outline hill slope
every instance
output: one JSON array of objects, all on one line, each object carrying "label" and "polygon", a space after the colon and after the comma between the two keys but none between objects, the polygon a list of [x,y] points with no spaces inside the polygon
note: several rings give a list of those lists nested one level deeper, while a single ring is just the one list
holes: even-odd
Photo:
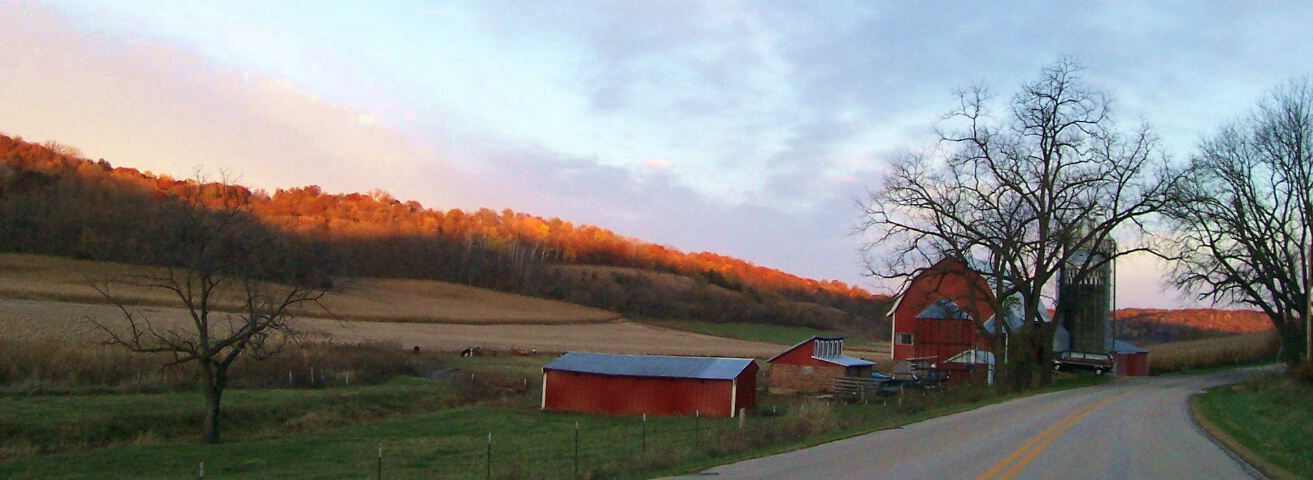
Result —
[{"label": "hill slope", "polygon": [[[858,330],[881,324],[886,299],[840,282],[807,279],[710,252],[688,253],[628,238],[600,228],[513,212],[432,210],[412,201],[402,203],[384,192],[328,194],[315,185],[269,193],[223,183],[178,180],[78,157],[74,150],[55,144],[38,145],[0,134],[0,250],[147,265],[169,264],[169,240],[185,236],[185,229],[176,221],[181,211],[198,206],[209,209],[236,198],[264,229],[280,237],[285,263],[313,267],[317,276],[276,280],[302,282],[344,277],[437,280],[576,303],[634,316],[726,322],[797,323],[829,329]],[[644,280],[660,273],[685,277],[694,288],[662,291],[656,296]],[[579,275],[565,267],[622,268],[645,272]],[[287,274],[285,269],[273,268],[266,273],[272,278]]]},{"label": "hill slope", "polygon": [[[327,295],[325,302],[335,318],[324,318],[324,311],[305,312],[298,325],[317,334],[327,334],[337,343],[380,342],[406,348],[418,345],[422,350],[455,352],[478,345],[486,354],[509,354],[513,349],[548,354],[569,351],[588,351],[622,353],[768,357],[779,353],[781,345],[726,338],[642,324],[620,319],[615,313],[559,302],[434,281],[377,279],[350,279],[347,286]],[[50,339],[68,342],[94,342],[101,338],[87,318],[112,321],[122,314],[87,284],[106,276],[139,272],[146,267],[33,255],[0,254],[0,344],[12,347],[29,346]],[[119,292],[159,325],[188,323],[188,312],[176,307],[179,303],[163,293],[127,288]]]},{"label": "hill slope", "polygon": [[[353,278],[344,280],[322,300],[334,318],[344,320],[414,323],[479,324],[557,324],[606,323],[620,318],[613,312],[556,301],[534,298],[437,281]],[[144,272],[148,267],[22,254],[0,254],[0,298],[44,300],[85,304],[104,304],[108,302],[90,285],[110,277]],[[170,307],[178,305],[178,300],[166,292],[116,284],[113,291],[132,305]],[[313,316],[325,316],[321,310],[302,313]]]}]

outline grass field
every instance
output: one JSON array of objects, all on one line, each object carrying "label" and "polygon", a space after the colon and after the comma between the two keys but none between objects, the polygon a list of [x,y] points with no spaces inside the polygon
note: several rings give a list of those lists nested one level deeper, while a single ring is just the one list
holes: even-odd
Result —
[{"label": "grass field", "polygon": [[[229,415],[249,417],[230,424],[226,443],[205,446],[194,441],[195,394],[180,393],[148,395],[86,395],[54,398],[0,397],[0,429],[9,443],[0,464],[0,478],[180,478],[196,476],[203,462],[207,478],[374,478],[381,464],[384,478],[519,478],[641,478],[692,471],[713,465],[902,424],[961,409],[1005,398],[981,390],[910,395],[902,402],[844,405],[791,397],[761,397],[760,406],[740,431],[738,420],[677,417],[598,416],[537,411],[537,387],[496,400],[443,406],[460,395],[459,382],[400,379],[380,385],[319,390],[237,390],[230,392]],[[47,455],[21,449],[41,432],[60,437]],[[491,368],[529,369],[529,360],[499,359]],[[1105,380],[1083,375],[1058,388],[1068,388]]]},{"label": "grass field", "polygon": [[[598,323],[619,319],[615,313],[562,302],[534,298],[437,281],[346,278],[337,280],[338,286],[324,298],[323,302],[336,319],[361,321],[478,324],[504,324],[511,323],[544,324]],[[0,254],[0,298],[57,301],[84,304],[108,303],[91,285],[109,278],[119,278],[152,271],[147,267],[77,260],[59,257],[17,254]],[[162,291],[116,284],[112,286],[114,294],[135,305],[165,307],[177,305],[177,299]],[[306,316],[323,316],[323,311],[305,311]]]},{"label": "grass field", "polygon": [[1251,462],[1271,478],[1313,479],[1313,388],[1282,375],[1270,375],[1241,384],[1216,387],[1197,397],[1194,401],[1198,411],[1251,454],[1258,456],[1262,460]]},{"label": "grass field", "polygon": [[[587,351],[615,353],[768,357],[780,352],[777,344],[721,337],[630,322],[611,312],[569,304],[432,281],[356,279],[346,281],[345,291],[330,294],[325,301],[336,318],[306,317],[299,321],[303,327],[343,343],[386,342],[406,347],[419,346],[426,351],[457,351],[478,345],[489,351],[532,350],[543,352]],[[43,337],[86,339],[95,334],[86,318],[112,319],[120,314],[86,283],[94,279],[138,271],[139,267],[34,255],[0,254],[0,339]],[[186,312],[174,307],[178,302],[157,292],[127,289],[122,294],[160,322],[188,322]]]},{"label": "grass field", "polygon": [[[306,327],[332,336],[332,347],[362,350],[363,345],[387,345],[409,363],[425,357],[435,363],[413,371],[424,378],[400,377],[375,385],[331,383],[329,388],[230,389],[225,395],[224,444],[204,445],[197,442],[201,398],[196,392],[159,389],[157,393],[123,393],[122,383],[83,389],[28,388],[51,381],[50,372],[70,372],[70,365],[131,364],[97,346],[85,318],[118,313],[84,283],[89,276],[111,274],[129,267],[44,257],[0,254],[0,368],[28,362],[6,374],[10,384],[0,391],[0,478],[175,478],[197,476],[202,462],[209,478],[373,478],[381,465],[386,478],[592,478],[637,478],[692,471],[703,467],[900,424],[1001,399],[998,392],[975,389],[934,392],[892,405],[834,405],[792,397],[763,396],[742,433],[736,420],[592,416],[539,412],[541,366],[558,352],[579,351],[769,357],[806,338],[827,333],[805,328],[699,322],[645,323],[617,320],[608,312],[435,282],[356,280],[336,299],[344,319],[305,318]],[[1264,340],[1241,337],[1240,341],[1155,346],[1150,360],[1191,370],[1264,353]],[[134,292],[144,312],[163,322],[185,320],[185,314],[151,292]],[[888,356],[888,344],[849,339],[846,346],[865,356]],[[272,375],[327,367],[304,353],[290,366],[277,366]],[[1060,389],[1106,380],[1087,376],[1062,376]],[[460,358],[451,353],[475,344],[496,355]],[[379,354],[363,361],[399,363],[389,355]],[[84,385],[91,380],[84,376],[53,381]],[[540,355],[509,355],[510,349],[538,350]],[[423,356],[409,354],[410,346],[422,346]],[[331,359],[352,362],[341,350]],[[185,379],[169,388],[186,388]]]},{"label": "grass field", "polygon": [[[781,345],[790,346],[817,335],[823,336],[835,334],[805,327],[738,323],[720,323],[693,321],[650,321],[649,324],[723,337],[771,343]],[[866,346],[869,342],[854,338],[845,339],[845,345],[852,346]]]}]

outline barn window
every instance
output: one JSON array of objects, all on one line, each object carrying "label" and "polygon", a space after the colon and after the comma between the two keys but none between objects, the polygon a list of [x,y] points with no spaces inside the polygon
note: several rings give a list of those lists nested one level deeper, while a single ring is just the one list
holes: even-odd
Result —
[{"label": "barn window", "polygon": [[898,333],[896,337],[895,343],[899,345],[913,345],[913,333]]}]

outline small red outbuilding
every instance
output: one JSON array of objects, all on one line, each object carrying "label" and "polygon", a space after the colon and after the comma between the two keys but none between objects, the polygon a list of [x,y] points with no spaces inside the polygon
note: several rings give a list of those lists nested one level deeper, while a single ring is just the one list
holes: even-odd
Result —
[{"label": "small red outbuilding", "polygon": [[1148,351],[1125,342],[1118,340],[1114,340],[1113,345],[1114,350],[1112,353],[1114,356],[1116,374],[1120,376],[1148,376],[1149,372],[1148,361]]},{"label": "small red outbuilding", "polygon": [[741,408],[754,409],[758,367],[752,359],[579,353],[568,353],[543,367],[543,385],[542,408],[546,410],[613,414],[696,415],[718,417],[734,417]]},{"label": "small red outbuilding", "polygon": [[833,381],[837,377],[844,377],[869,379],[875,362],[844,355],[841,337],[824,337],[816,336],[803,341],[769,360],[770,366],[768,377],[769,385],[773,392],[827,392],[834,391]]}]

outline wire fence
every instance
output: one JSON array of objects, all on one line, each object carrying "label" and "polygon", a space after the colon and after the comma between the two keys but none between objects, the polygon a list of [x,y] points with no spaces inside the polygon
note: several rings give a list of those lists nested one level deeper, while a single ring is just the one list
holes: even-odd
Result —
[{"label": "wire fence", "polygon": [[[692,461],[719,457],[798,439],[826,431],[821,424],[830,419],[829,405],[799,405],[788,407],[767,407],[736,418],[620,416],[597,416],[563,413],[534,413],[544,421],[529,423],[510,421],[519,426],[517,431],[468,432],[386,443],[321,468],[334,469],[333,478],[544,479],[641,478],[644,473],[686,465]],[[198,478],[234,478],[242,473],[239,466],[216,464],[196,466]],[[820,415],[808,420],[808,409]]]},{"label": "wire fence", "polygon": [[741,422],[737,419],[713,419],[697,416],[650,418],[644,416],[607,418],[603,421],[565,420],[553,426],[554,432],[538,432],[534,435],[519,435],[513,432],[491,433],[467,446],[452,459],[465,467],[447,473],[454,478],[557,478],[564,479],[609,477],[674,465],[691,456],[712,454],[728,438],[756,433],[755,422]]}]

